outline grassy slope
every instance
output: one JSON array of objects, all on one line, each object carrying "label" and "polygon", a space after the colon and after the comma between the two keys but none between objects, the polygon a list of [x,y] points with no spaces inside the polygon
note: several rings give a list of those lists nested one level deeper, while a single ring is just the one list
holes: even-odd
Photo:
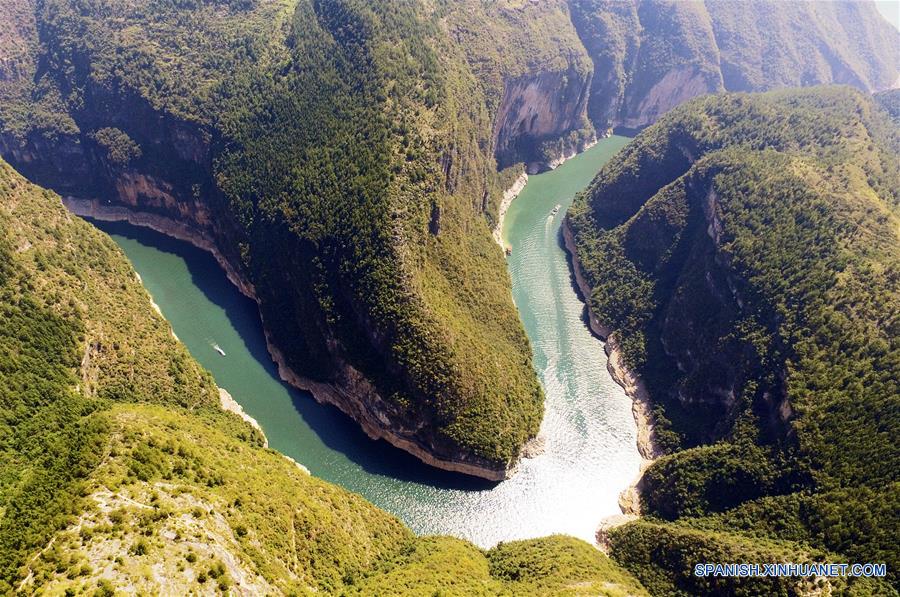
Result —
[{"label": "grassy slope", "polygon": [[397,520],[356,495],[312,477],[278,453],[262,448],[262,437],[236,416],[218,410],[216,386],[172,335],[168,324],[151,309],[150,300],[125,258],[109,238],[64,210],[57,197],[30,184],[0,161],[0,347],[0,426],[0,591],[78,591],[130,586],[139,591],[220,592],[238,584],[250,592],[395,594],[403,586],[409,594],[420,594],[424,587],[447,594],[642,594],[639,583],[585,543],[560,537],[508,544],[485,553],[465,542],[448,538],[417,539]]},{"label": "grassy slope", "polygon": [[[759,538],[789,538],[796,543],[794,554],[800,558],[805,550],[830,550],[866,560],[887,560],[889,569],[896,568],[896,517],[889,514],[895,501],[899,453],[891,437],[899,431],[897,318],[900,221],[898,207],[900,131],[871,99],[843,87],[734,96],[699,99],[667,115],[602,170],[571,212],[580,256],[593,290],[591,308],[622,337],[626,360],[647,378],[656,399],[664,444],[675,453],[658,461],[645,475],[645,505],[651,514],[720,535],[686,534],[675,542],[685,545],[701,540],[727,547],[732,532]],[[632,535],[643,532],[638,524],[614,533],[614,554],[635,569],[652,590],[711,591],[691,578],[686,561],[646,564],[653,545],[637,542]],[[735,393],[724,409],[720,383]],[[653,533],[678,534],[677,528],[661,525]],[[711,445],[676,451],[700,441]]]},{"label": "grassy slope", "polygon": [[67,515],[81,506],[82,480],[95,465],[109,428],[107,418],[100,413],[111,400],[170,403],[182,408],[200,408],[218,403],[218,394],[210,376],[197,365],[171,335],[170,329],[163,319],[148,311],[148,296],[113,242],[64,211],[53,194],[34,188],[4,163],[0,175],[2,241],[4,270],[2,282],[3,303],[2,422],[3,429],[2,518],[0,522],[0,560],[4,582],[12,578],[24,555],[40,545]]}]

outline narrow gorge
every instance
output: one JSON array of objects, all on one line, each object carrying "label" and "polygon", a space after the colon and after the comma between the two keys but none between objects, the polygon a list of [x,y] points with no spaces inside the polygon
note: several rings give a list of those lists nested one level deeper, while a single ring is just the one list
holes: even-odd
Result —
[{"label": "narrow gorge", "polygon": [[[766,5],[763,18],[748,4],[611,3],[588,0],[485,4],[473,1],[397,7],[355,0],[226,2],[221,5],[164,3],[147,10],[128,0],[103,0],[97,16],[59,0],[13,0],[12,26],[0,40],[5,57],[0,69],[0,152],[17,169],[95,215],[108,214],[148,223],[211,248],[246,293],[255,297],[284,374],[353,417],[371,436],[384,438],[438,467],[499,481],[511,475],[524,445],[538,434],[544,398],[531,364],[531,349],[509,295],[502,256],[493,250],[489,231],[500,226],[504,192],[523,175],[549,169],[618,128],[641,128],[681,101],[703,92],[842,80],[867,90],[884,88],[896,79],[897,62],[872,50],[898,37],[866,4]],[[796,35],[758,33],[771,20],[809,23]],[[735,28],[746,21],[740,46],[753,48],[736,54]],[[859,22],[869,35],[845,29],[848,22]],[[777,54],[777,62],[756,60]]]},{"label": "narrow gorge", "polygon": [[[548,216],[556,202],[567,204],[596,169],[628,141],[615,137],[564,164],[554,172],[534,176],[510,208],[504,237],[514,248],[510,261],[514,298],[536,351],[535,364],[547,396],[547,412],[539,436],[541,449],[521,461],[515,476],[497,485],[437,471],[379,441],[375,443],[333,408],[316,404],[312,397],[279,380],[279,370],[271,361],[254,302],[242,296],[225,277],[213,258],[205,252],[124,223],[97,223],[121,245],[178,336],[200,362],[264,429],[271,447],[302,463],[317,477],[351,489],[402,520],[420,535],[449,534],[465,538],[485,548],[500,542],[564,532],[591,542],[600,520],[619,513],[619,493],[636,477],[640,464],[629,399],[606,372],[601,345],[581,322],[583,306],[570,286],[565,254],[557,242],[562,213],[548,226]],[[534,271],[553,272],[553,285]],[[553,509],[557,503],[567,503],[566,509]],[[226,353],[224,357],[214,350],[213,343]]]},{"label": "narrow gorge", "polygon": [[[870,1],[667,0],[0,0],[0,594],[5,594],[464,595],[896,595],[900,587],[900,409],[900,88],[900,33]],[[870,562],[873,574],[719,575],[697,565],[733,562]]]}]

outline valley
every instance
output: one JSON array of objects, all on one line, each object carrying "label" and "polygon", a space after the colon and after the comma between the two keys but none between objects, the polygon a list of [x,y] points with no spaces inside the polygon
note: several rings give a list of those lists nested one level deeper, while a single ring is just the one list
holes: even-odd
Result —
[{"label": "valley", "polygon": [[[900,584],[900,153],[900,28],[868,1],[586,0],[0,0],[0,594],[113,596],[118,594],[442,596],[898,596]],[[878,575],[704,575],[697,564],[872,562]]]},{"label": "valley", "polygon": [[[608,375],[601,342],[592,337],[582,321],[583,306],[571,286],[565,253],[559,245],[559,232],[565,208],[602,165],[629,140],[614,136],[548,173],[533,176],[508,211],[503,236],[515,248],[509,259],[514,298],[535,351],[535,366],[546,395],[546,412],[540,435],[543,453],[522,460],[514,476],[498,485],[438,471],[382,441],[374,442],[336,408],[318,404],[311,395],[282,382],[267,350],[255,303],[239,293],[210,254],[147,229],[122,223],[94,222],[120,245],[175,332],[193,355],[262,427],[272,447],[306,466],[315,475],[361,495],[399,518],[420,535],[451,534],[487,548],[504,541],[564,533],[591,542],[602,518],[619,513],[618,495],[637,476],[639,462],[629,399]],[[564,206],[554,219],[547,216],[556,203]]]}]

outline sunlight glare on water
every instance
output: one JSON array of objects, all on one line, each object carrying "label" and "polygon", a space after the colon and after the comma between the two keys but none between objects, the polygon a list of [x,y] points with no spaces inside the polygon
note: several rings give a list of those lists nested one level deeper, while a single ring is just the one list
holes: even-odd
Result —
[{"label": "sunlight glare on water", "polygon": [[[572,287],[565,254],[559,243],[559,228],[573,196],[587,185],[600,166],[628,141],[614,136],[549,173],[533,176],[508,213],[503,234],[514,250],[509,259],[514,298],[534,350],[534,362],[548,397],[542,431],[547,449],[535,458],[523,460],[515,477],[496,485],[434,470],[382,442],[373,442],[336,409],[316,404],[311,396],[283,384],[267,354],[256,306],[230,285],[212,257],[184,243],[130,225],[99,223],[123,248],[180,340],[264,429],[272,447],[306,465],[314,475],[358,493],[392,513],[420,534],[453,534],[486,548],[502,541],[565,533],[591,541],[600,519],[618,513],[617,496],[637,475],[640,461],[630,400],[608,375],[602,343],[591,335],[583,321],[583,306]],[[556,203],[563,206],[556,216],[549,215]]]}]

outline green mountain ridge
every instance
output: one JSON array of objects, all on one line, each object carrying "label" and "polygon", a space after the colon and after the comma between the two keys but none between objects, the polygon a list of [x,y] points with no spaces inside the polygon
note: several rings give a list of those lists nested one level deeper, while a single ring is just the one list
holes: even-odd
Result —
[{"label": "green mountain ridge", "polygon": [[[148,218],[214,247],[244,290],[257,299],[272,345],[296,376],[363,426],[436,466],[502,480],[541,423],[542,399],[500,251],[490,238],[503,190],[525,170],[540,170],[613,127],[649,128],[602,170],[568,216],[594,315],[612,330],[625,363],[644,379],[654,399],[655,440],[664,453],[641,479],[643,518],[607,532],[611,560],[583,542],[561,536],[500,545],[486,552],[449,537],[419,537],[359,497],[310,477],[283,456],[264,449],[258,432],[220,409],[216,386],[153,312],[138,279],[110,240],[63,209],[57,198],[0,164],[0,592],[110,592],[116,587],[203,592],[366,594],[658,594],[897,594],[900,398],[900,213],[900,92],[869,96],[846,87],[693,97],[711,92],[842,82],[870,92],[897,82],[900,38],[866,3],[451,0],[0,0],[0,141],[0,153],[30,180],[87,201],[90,210]],[[888,579],[699,578],[695,563],[749,561],[886,561]]]},{"label": "green mountain ridge", "polygon": [[[887,562],[890,586],[851,578],[848,590],[862,594],[896,594],[899,454],[893,439],[900,428],[899,268],[900,264],[900,126],[880,105],[893,106],[896,91],[874,99],[843,86],[753,94],[727,94],[696,99],[670,112],[607,164],[573,206],[568,219],[582,273],[591,289],[589,308],[617,339],[628,366],[643,377],[653,399],[657,442],[666,453],[645,472],[641,483],[644,520],[610,531],[611,556],[636,574],[653,594],[759,594],[804,591],[787,579],[744,580],[694,577],[692,562],[834,560]],[[750,543],[758,553],[746,560]]]},{"label": "green mountain ridge", "polygon": [[[787,28],[764,40],[785,48],[783,64],[811,64],[774,79],[758,63],[739,64],[735,48],[754,40],[723,38],[724,25],[750,34],[745,4],[696,5],[696,16],[684,4],[496,1],[230,0],[4,0],[0,58],[0,154],[30,179],[65,196],[94,200],[94,211],[123,209],[170,229],[186,230],[213,248],[257,300],[272,344],[297,382],[348,413],[373,437],[382,437],[433,465],[497,480],[510,475],[524,443],[537,434],[543,411],[542,392],[531,366],[530,348],[513,305],[503,259],[490,237],[503,192],[525,168],[537,171],[585,145],[622,118],[598,116],[597,102],[637,104],[655,96],[653,117],[688,97],[721,87],[685,85],[687,96],[660,95],[656,77],[676,77],[681,63],[719,54],[756,86],[848,80],[868,90],[897,75],[897,65],[872,48],[898,39],[854,3],[816,10],[813,21],[786,4],[763,4],[773,20],[815,22],[793,41]],[[636,14],[647,39],[635,45],[618,34],[601,37],[613,46],[599,46],[595,32],[627,30],[627,14]],[[827,66],[832,53],[846,64],[846,78]],[[662,61],[684,40],[693,54]],[[631,81],[624,89],[598,86],[604,77]],[[860,26],[850,32],[844,14],[861,16]],[[805,51],[816,44],[832,49],[827,56]],[[758,43],[749,58],[770,52]],[[632,44],[638,69],[630,67]]]},{"label": "green mountain ridge", "polygon": [[[491,130],[484,108],[467,100],[482,93],[456,48],[447,44],[432,15],[413,3],[369,6],[366,2],[303,3],[236,3],[220,8],[204,4],[161,3],[145,10],[143,3],[113,2],[79,8],[65,1],[38,5],[37,29],[48,63],[74,65],[71,70],[48,72],[31,87],[30,131],[8,151],[30,176],[63,193],[92,198],[116,197],[118,204],[183,223],[210,239],[255,292],[272,341],[298,376],[335,388],[327,394],[366,428],[435,464],[497,479],[505,476],[524,441],[536,434],[542,411],[542,394],[531,367],[528,344],[510,299],[502,257],[492,243],[482,217],[499,195],[500,179],[483,150]],[[47,131],[41,124],[43,102],[56,102],[49,111],[66,122]],[[72,155],[65,163],[42,164],[43,152]]]},{"label": "green mountain ridge", "polygon": [[446,537],[417,538],[396,519],[352,493],[317,479],[277,452],[263,448],[263,437],[239,417],[221,410],[213,379],[187,353],[152,304],[130,264],[110,238],[65,210],[58,196],[30,184],[0,160],[0,420],[0,594],[68,594],[111,595],[120,591],[150,594],[533,595],[644,595],[641,584],[588,544],[565,536],[514,542],[483,551],[462,540]]}]

